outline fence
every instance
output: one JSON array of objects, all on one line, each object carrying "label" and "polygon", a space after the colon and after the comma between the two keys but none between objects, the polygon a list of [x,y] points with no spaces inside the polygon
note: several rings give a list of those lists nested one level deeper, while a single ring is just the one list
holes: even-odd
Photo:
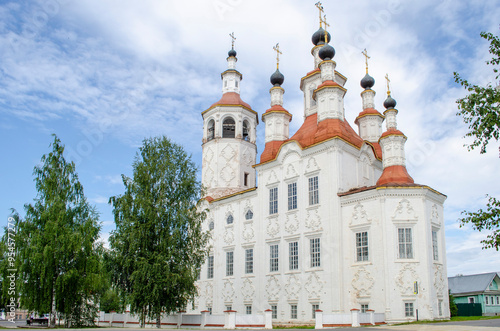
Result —
[{"label": "fence", "polygon": [[352,309],[350,313],[323,314],[322,310],[316,310],[316,322],[315,329],[322,329],[326,327],[333,327],[348,326],[357,327],[363,325],[377,325],[385,323],[385,314],[381,313],[376,313],[372,310],[369,310],[365,313],[360,313],[360,309]]},{"label": "fence", "polygon": [[480,303],[457,303],[456,305],[458,309],[458,316],[482,316],[482,304]]},{"label": "fence", "polygon": [[[232,329],[237,328],[259,328],[272,329],[271,311],[267,310],[262,314],[251,314],[247,315],[239,314],[235,311],[229,310],[220,315],[213,315],[206,311],[201,312],[201,314],[186,314],[182,312],[176,314],[161,316],[161,328],[188,328],[199,327]],[[128,312],[124,313],[108,313],[100,312],[98,320],[96,324],[99,326],[120,327],[138,327],[140,323],[139,319],[137,315],[133,315]],[[156,327],[156,320],[146,320],[145,327]]]}]

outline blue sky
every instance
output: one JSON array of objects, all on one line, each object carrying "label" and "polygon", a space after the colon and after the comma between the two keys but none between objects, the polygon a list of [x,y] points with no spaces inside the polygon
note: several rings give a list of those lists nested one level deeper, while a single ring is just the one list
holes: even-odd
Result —
[{"label": "blue sky", "polygon": [[[226,69],[226,58],[230,45],[229,33],[235,31],[238,56],[237,68],[243,75],[240,96],[260,114],[269,107],[269,76],[275,71],[275,55],[272,48],[278,41],[283,52],[279,68],[285,76],[285,106],[294,116],[290,129],[293,134],[301,124],[303,117],[302,95],[299,88],[300,78],[313,69],[310,37],[318,27],[318,14],[313,1],[212,0],[174,1],[146,0],[85,0],[3,1],[0,6],[0,141],[3,158],[0,181],[0,224],[5,226],[12,207],[24,214],[23,205],[36,196],[32,173],[41,156],[49,151],[52,133],[56,133],[66,146],[67,157],[75,162],[86,195],[101,213],[103,241],[114,227],[108,197],[124,192],[120,174],[131,175],[131,165],[137,148],[145,137],[165,135],[184,146],[197,164],[201,165],[202,112],[221,97],[220,73]],[[456,99],[465,95],[463,90],[452,81],[454,70],[476,84],[496,84],[492,70],[484,63],[489,58],[488,43],[479,37],[481,30],[499,34],[500,6],[496,0],[474,1],[431,0],[411,1],[396,0],[380,1],[361,0],[351,3],[324,0],[323,5],[329,22],[336,54],[337,70],[347,77],[346,116],[351,125],[361,109],[359,80],[364,76],[364,58],[360,52],[366,47],[370,55],[370,73],[375,79],[377,109],[382,110],[385,96],[385,74],[389,73],[394,98],[398,101],[398,126],[408,137],[406,148],[408,170],[416,182],[428,185],[448,196],[445,206],[448,275],[500,271],[500,253],[492,250],[482,250],[479,242],[484,236],[467,227],[459,228],[457,221],[462,209],[476,210],[485,204],[485,193],[500,198],[498,142],[490,142],[487,155],[464,148],[466,127],[456,115]],[[262,152],[264,128],[261,124],[258,129],[258,153]]]}]

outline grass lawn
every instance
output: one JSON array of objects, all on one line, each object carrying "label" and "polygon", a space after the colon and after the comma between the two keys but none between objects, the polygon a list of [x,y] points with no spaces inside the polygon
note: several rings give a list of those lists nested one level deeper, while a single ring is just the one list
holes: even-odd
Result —
[{"label": "grass lawn", "polygon": [[440,323],[454,321],[461,321],[478,320],[499,319],[500,319],[500,316],[454,316],[456,317],[451,317],[450,320],[441,320],[435,321],[427,320],[423,320],[411,322],[402,323],[394,324],[397,325],[420,324],[436,323]]}]

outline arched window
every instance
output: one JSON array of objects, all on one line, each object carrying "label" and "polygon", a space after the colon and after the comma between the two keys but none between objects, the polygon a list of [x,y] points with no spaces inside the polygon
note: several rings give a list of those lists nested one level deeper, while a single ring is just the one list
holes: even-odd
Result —
[{"label": "arched window", "polygon": [[223,123],[223,138],[235,138],[235,123],[234,119],[229,117],[230,118],[226,118]]},{"label": "arched window", "polygon": [[253,212],[250,210],[249,209],[245,215],[246,220],[250,220],[253,219]]},{"label": "arched window", "polygon": [[214,223],[212,220],[209,224],[209,230],[213,230],[214,228]]},{"label": "arched window", "polygon": [[215,129],[215,123],[213,119],[209,121],[207,131],[207,141],[214,139]]},{"label": "arched window", "polygon": [[249,126],[248,121],[245,120],[243,123],[243,130],[242,134],[243,140],[248,141],[249,141]]},{"label": "arched window", "polygon": [[232,215],[231,214],[227,217],[226,222],[228,224],[233,224],[233,222],[234,220]]}]

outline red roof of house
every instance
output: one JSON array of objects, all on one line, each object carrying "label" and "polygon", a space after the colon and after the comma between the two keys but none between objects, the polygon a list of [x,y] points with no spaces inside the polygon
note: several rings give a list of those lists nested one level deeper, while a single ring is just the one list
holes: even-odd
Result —
[{"label": "red roof of house", "polygon": [[396,165],[392,166],[385,167],[381,176],[378,180],[376,184],[378,186],[382,186],[390,184],[413,184],[414,182],[413,178],[409,175],[405,166],[400,165]]},{"label": "red roof of house", "polygon": [[306,148],[331,138],[337,137],[359,148],[361,148],[364,141],[351,127],[346,120],[343,121],[339,119],[326,119],[317,124],[317,114],[315,113],[307,117],[302,125],[299,129],[290,139],[283,141],[274,141],[266,143],[265,149],[261,155],[260,163],[264,163],[275,159],[282,144],[291,141],[295,141],[299,144],[301,148]]},{"label": "red roof of house", "polygon": [[238,105],[251,109],[251,106],[243,101],[238,93],[234,92],[227,92],[223,94],[221,99],[210,106],[209,110],[210,109],[219,105]]},{"label": "red roof of house", "polygon": [[383,133],[382,134],[380,138],[383,138],[387,136],[393,135],[397,135],[404,136],[404,133],[396,129],[391,129],[393,128],[389,129]]}]

